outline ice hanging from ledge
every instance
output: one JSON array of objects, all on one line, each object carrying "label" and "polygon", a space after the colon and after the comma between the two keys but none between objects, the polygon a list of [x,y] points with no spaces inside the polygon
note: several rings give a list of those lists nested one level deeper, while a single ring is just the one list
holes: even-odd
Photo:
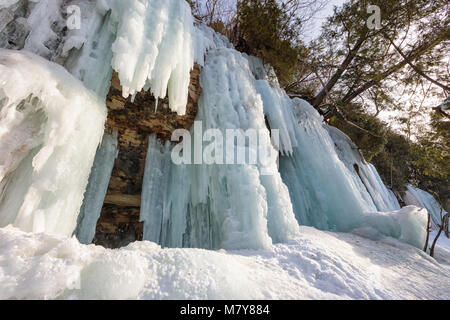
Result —
[{"label": "ice hanging from ledge", "polygon": [[170,109],[181,115],[185,115],[188,93],[188,89],[190,78],[190,72],[194,65],[194,22],[188,2],[181,0],[105,0],[106,8],[111,10],[111,23],[117,25],[116,39],[112,46],[113,55],[112,64],[113,69],[118,72],[123,91],[124,98],[134,94],[144,89],[150,89],[155,98],[164,98],[168,92]]},{"label": "ice hanging from ledge", "polygon": [[45,232],[50,234],[71,236],[76,226],[77,217],[88,180],[97,147],[102,139],[106,114],[105,104],[93,93],[60,66],[25,51],[20,52],[0,49],[0,145],[0,227],[12,224],[27,232]]},{"label": "ice hanging from ledge", "polygon": [[[150,90],[157,99],[169,96],[171,110],[184,116],[188,97],[188,89],[190,74],[196,56],[201,57],[204,53],[199,45],[195,48],[196,37],[194,22],[189,4],[184,0],[72,0],[68,1],[58,0],[47,0],[33,1],[29,0],[6,3],[2,5],[5,22],[0,22],[0,47],[12,49],[24,49],[62,65],[77,78],[85,83],[87,87],[102,96],[106,96],[112,70],[117,71],[123,90],[123,96],[127,97],[143,90]],[[76,13],[67,14],[70,18],[79,13],[79,25],[75,28],[67,28],[68,19],[64,14],[71,5],[79,8]]]}]

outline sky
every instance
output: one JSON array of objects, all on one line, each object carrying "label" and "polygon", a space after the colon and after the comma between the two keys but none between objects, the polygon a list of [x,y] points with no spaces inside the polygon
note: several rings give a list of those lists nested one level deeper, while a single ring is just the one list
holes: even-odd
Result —
[{"label": "sky", "polygon": [[327,17],[331,16],[332,15],[334,6],[340,6],[348,0],[330,0],[326,5],[323,10],[317,13],[316,17],[315,17],[311,23],[310,30],[305,36],[305,41],[308,42],[319,36],[320,34],[322,24],[326,21]]}]

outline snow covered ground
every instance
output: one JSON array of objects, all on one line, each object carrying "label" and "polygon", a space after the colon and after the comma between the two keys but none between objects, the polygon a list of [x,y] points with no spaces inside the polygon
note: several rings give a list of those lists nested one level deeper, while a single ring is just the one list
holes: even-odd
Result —
[{"label": "snow covered ground", "polygon": [[110,250],[92,245],[82,245],[77,240],[40,234],[30,234],[8,227],[0,230],[0,299],[224,299],[450,299],[450,241],[442,239],[436,253],[438,262],[416,248],[390,238],[375,242],[353,234],[324,232],[308,227],[301,227],[299,238],[286,244],[278,244],[268,251],[241,250],[237,251],[212,251],[197,249],[162,249],[152,242],[136,242],[123,249]]}]

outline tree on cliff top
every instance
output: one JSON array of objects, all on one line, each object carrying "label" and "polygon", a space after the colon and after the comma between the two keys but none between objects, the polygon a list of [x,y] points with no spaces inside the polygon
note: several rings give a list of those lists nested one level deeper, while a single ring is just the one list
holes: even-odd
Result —
[{"label": "tree on cliff top", "polygon": [[228,37],[238,50],[254,56],[260,57],[264,63],[270,64],[274,69],[279,81],[282,86],[288,83],[292,82],[297,66],[300,57],[305,57],[306,52],[305,47],[300,40],[305,23],[311,19],[317,11],[323,7],[325,0],[188,0],[191,4],[195,16],[218,32]]}]

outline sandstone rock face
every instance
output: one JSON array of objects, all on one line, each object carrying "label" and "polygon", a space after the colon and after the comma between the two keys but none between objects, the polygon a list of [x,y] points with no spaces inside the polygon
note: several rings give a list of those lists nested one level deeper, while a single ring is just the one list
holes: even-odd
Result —
[{"label": "sandstone rock face", "polygon": [[137,240],[142,240],[143,224],[139,221],[140,207],[140,198],[149,136],[154,133],[163,142],[170,141],[171,135],[174,130],[182,128],[189,130],[194,122],[198,108],[198,102],[201,92],[199,78],[200,70],[196,65],[191,72],[191,78],[186,115],[180,116],[168,109],[168,99],[159,100],[157,108],[155,108],[156,100],[149,92],[142,92],[136,95],[134,102],[130,97],[126,99],[122,97],[122,91],[117,74],[113,75],[110,91],[107,98],[108,115],[106,129],[110,131],[117,130],[119,151],[112,174],[105,201],[97,227],[94,243],[110,248],[120,247]]}]

